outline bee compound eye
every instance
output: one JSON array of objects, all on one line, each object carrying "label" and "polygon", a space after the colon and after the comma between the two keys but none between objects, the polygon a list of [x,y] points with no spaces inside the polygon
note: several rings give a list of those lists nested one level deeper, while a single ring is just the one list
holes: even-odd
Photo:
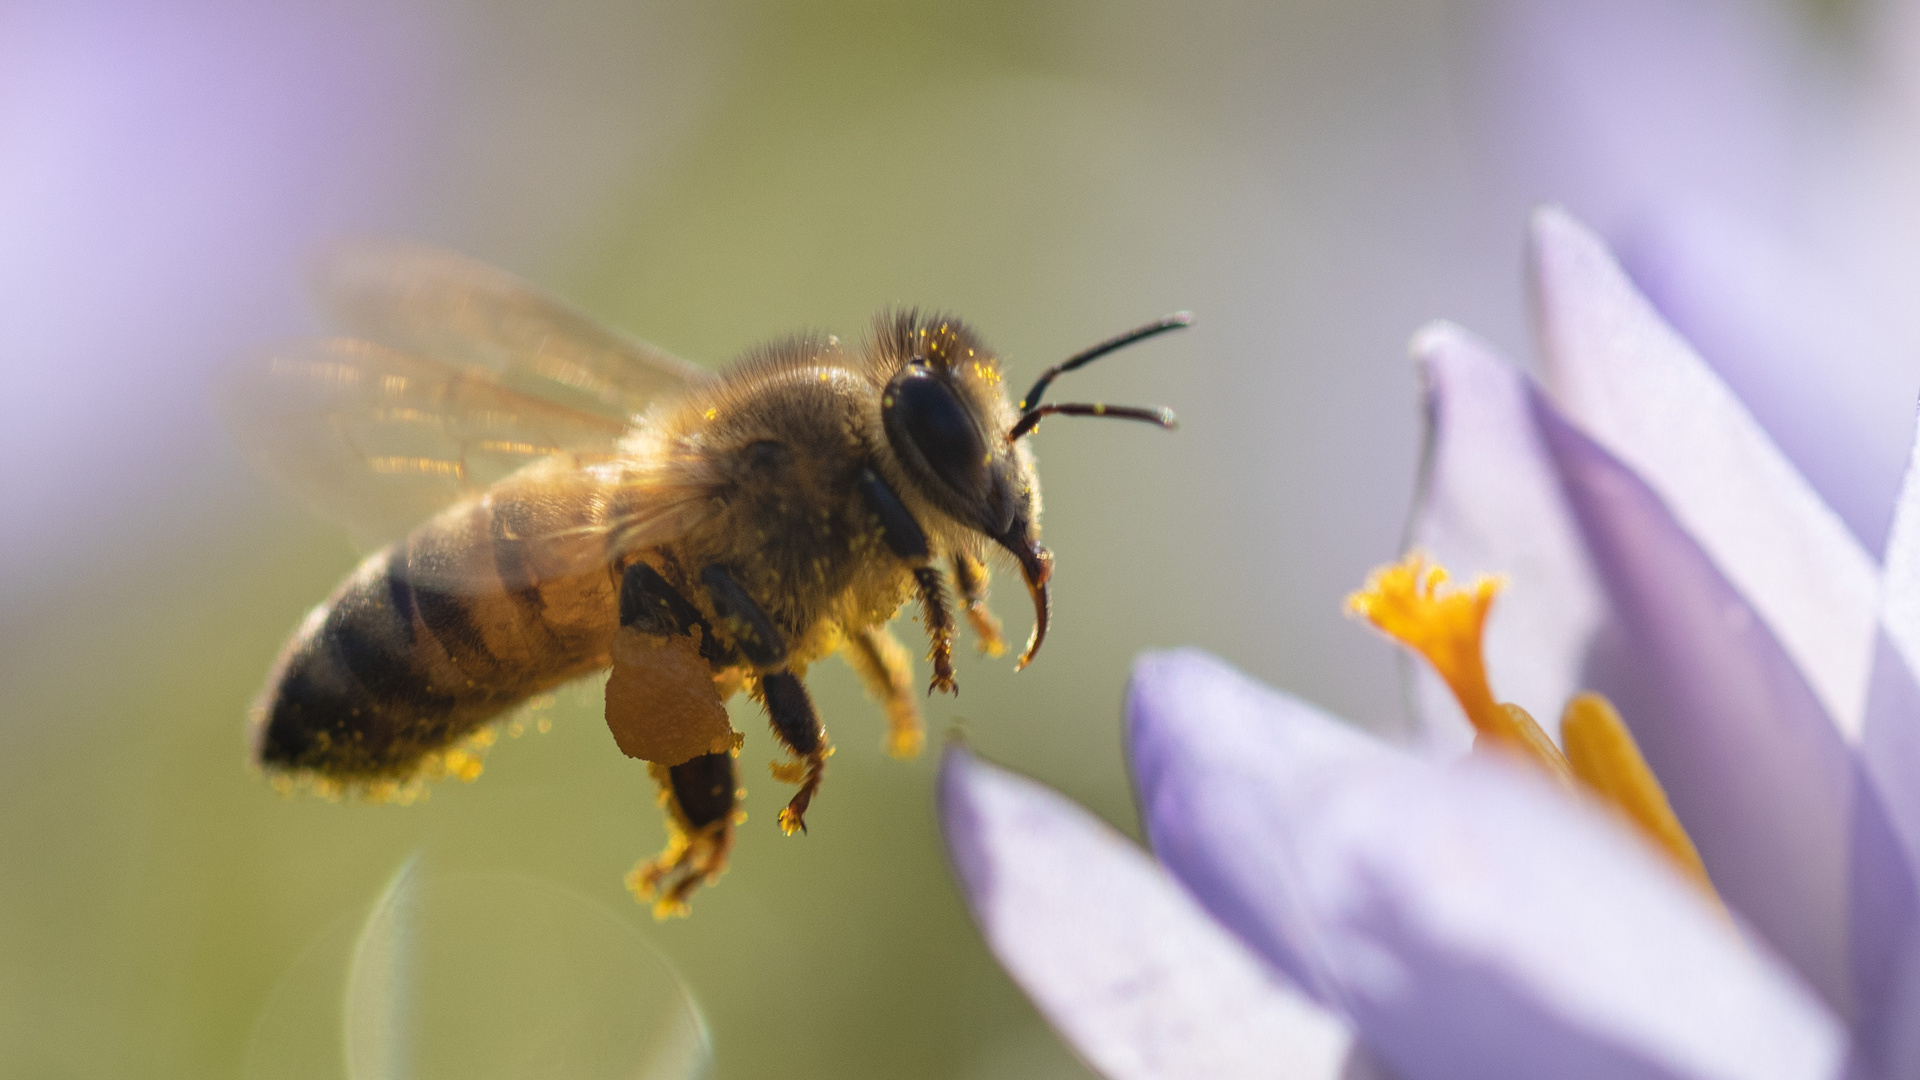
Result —
[{"label": "bee compound eye", "polygon": [[986,444],[978,425],[961,401],[941,377],[923,365],[911,364],[892,380],[882,400],[888,438],[907,459],[917,458],[953,495],[970,503],[984,499],[989,487]]}]

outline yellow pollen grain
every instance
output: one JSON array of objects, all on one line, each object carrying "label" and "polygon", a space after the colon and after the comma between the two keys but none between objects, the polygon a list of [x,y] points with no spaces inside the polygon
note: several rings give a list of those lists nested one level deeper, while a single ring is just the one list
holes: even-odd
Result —
[{"label": "yellow pollen grain", "polygon": [[478,757],[461,749],[452,749],[445,753],[445,767],[447,772],[465,782],[474,782],[482,773],[484,764]]},{"label": "yellow pollen grain", "polygon": [[704,411],[703,418],[709,422],[717,418],[718,412],[717,408],[710,407]]},{"label": "yellow pollen grain", "polygon": [[1504,581],[1483,575],[1464,587],[1446,587],[1448,572],[1419,553],[1413,553],[1397,563],[1377,569],[1369,577],[1363,589],[1347,597],[1346,610],[1422,656],[1448,685],[1477,733],[1476,744],[1517,753],[1560,782],[1571,783],[1572,775],[1565,758],[1524,709],[1497,702],[1487,679],[1481,641],[1486,617]]},{"label": "yellow pollen grain", "polygon": [[1696,848],[1677,818],[1660,783],[1646,763],[1623,719],[1604,696],[1586,691],[1570,700],[1562,717],[1561,734],[1572,773],[1604,803],[1618,811],[1670,859],[1681,872],[1711,894],[1714,890]]}]

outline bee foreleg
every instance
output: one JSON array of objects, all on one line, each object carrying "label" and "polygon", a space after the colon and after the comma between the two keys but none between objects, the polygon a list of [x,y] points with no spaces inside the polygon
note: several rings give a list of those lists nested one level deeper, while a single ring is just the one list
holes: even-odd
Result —
[{"label": "bee foreleg", "polygon": [[895,492],[869,468],[863,468],[859,480],[863,496],[877,518],[883,540],[891,551],[911,565],[920,566],[930,558],[930,547],[924,532]]},{"label": "bee foreleg", "polygon": [[700,885],[714,883],[725,869],[733,841],[733,827],[737,819],[735,806],[740,793],[736,788],[732,752],[705,754],[671,767],[654,764],[650,768],[661,789],[661,799],[667,808],[670,836],[660,856],[635,867],[626,880],[629,888],[641,900],[654,899],[654,914],[659,918],[688,914],[690,896]]},{"label": "bee foreleg", "polygon": [[849,663],[862,678],[869,692],[883,704],[889,720],[888,752],[895,758],[913,758],[923,749],[925,738],[919,705],[914,693],[911,661],[905,649],[885,626],[874,626],[851,631],[846,634],[844,651]]},{"label": "bee foreleg", "polygon": [[799,789],[779,816],[782,830],[788,834],[805,830],[804,816],[822,780],[825,759],[832,752],[826,741],[826,734],[803,683],[793,673],[782,671],[763,675],[760,679],[760,696],[767,709],[774,733],[799,760],[784,764],[776,763],[771,771],[777,780],[799,784]]},{"label": "bee foreleg", "polygon": [[996,618],[986,604],[989,571],[984,562],[965,552],[956,552],[952,557],[952,567],[958,591],[964,603],[965,613],[977,640],[979,650],[985,655],[996,657],[1003,655],[1006,649],[1000,621]]},{"label": "bee foreleg", "polygon": [[922,607],[924,623],[930,639],[930,658],[934,671],[928,691],[943,690],[950,694],[958,694],[951,661],[954,624],[949,608],[941,573],[933,566],[917,568],[914,573]]},{"label": "bee foreleg", "polygon": [[[911,567],[918,589],[931,642],[929,658],[935,668],[929,692],[938,689],[957,694],[951,662],[953,622],[948,609],[940,572],[928,563],[931,555],[928,538],[894,491],[868,467],[859,475],[862,494],[878,522],[881,535],[888,548]],[[867,682],[888,701],[896,740],[903,729],[888,691],[882,689],[896,672],[882,668],[886,676],[878,680],[870,674]],[[917,740],[905,755],[895,743],[895,756],[909,756],[920,748]],[[915,716],[912,729],[919,740],[919,724]]]}]

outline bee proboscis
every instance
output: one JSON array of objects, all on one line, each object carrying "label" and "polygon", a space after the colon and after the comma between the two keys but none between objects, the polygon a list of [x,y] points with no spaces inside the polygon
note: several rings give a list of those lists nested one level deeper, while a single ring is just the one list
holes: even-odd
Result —
[{"label": "bee proboscis", "polygon": [[1008,400],[1000,359],[957,318],[883,312],[860,348],[809,335],[761,347],[717,375],[610,329],[503,272],[441,250],[386,242],[339,248],[323,265],[317,292],[347,337],[299,340],[267,351],[234,369],[226,400],[229,425],[252,458],[365,539],[405,534],[373,553],[297,628],[252,713],[254,759],[280,783],[406,799],[439,774],[478,775],[476,748],[513,709],[565,683],[609,668],[605,717],[622,751],[648,763],[668,812],[670,844],[628,880],[660,913],[685,912],[689,894],[724,870],[737,818],[734,760],[740,744],[723,704],[742,689],[763,706],[788,759],[773,774],[799,788],[779,817],[785,831],[802,830],[831,748],[802,678],[809,664],[838,651],[885,706],[893,754],[917,754],[924,740],[910,657],[886,624],[914,600],[930,638],[931,690],[954,691],[952,589],[984,652],[1003,652],[998,623],[985,606],[990,556],[1011,557],[1032,599],[1036,622],[1018,665],[1030,663],[1049,630],[1052,555],[1039,543],[1040,487],[1025,437],[1045,415],[1108,415],[1174,426],[1169,410],[1041,402],[1053,378],[1128,344],[1190,322],[1181,312],[1100,344],[1047,371],[1018,403]]}]

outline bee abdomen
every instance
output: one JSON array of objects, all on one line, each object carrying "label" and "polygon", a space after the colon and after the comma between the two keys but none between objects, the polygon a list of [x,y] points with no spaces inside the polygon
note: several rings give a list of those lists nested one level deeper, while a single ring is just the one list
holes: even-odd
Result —
[{"label": "bee abdomen", "polygon": [[255,709],[254,753],[259,764],[272,769],[314,772],[336,780],[409,780],[427,759],[520,703],[606,665],[618,617],[617,591],[598,517],[607,503],[603,479],[556,466],[529,469],[496,485],[485,496],[449,507],[404,540],[368,558],[294,634]]},{"label": "bee abdomen", "polygon": [[[564,606],[577,618],[555,625],[543,605],[503,590],[455,593],[418,584],[405,571],[406,553],[423,542],[418,535],[412,545],[397,545],[370,558],[296,633],[256,709],[255,760],[275,770],[309,771],[340,780],[405,779],[418,770],[423,760],[532,696],[602,666],[615,619],[610,581],[605,587],[607,605],[577,602]],[[545,585],[578,602],[583,586],[574,580]],[[491,557],[484,546],[473,555]]]},{"label": "bee abdomen", "polygon": [[476,704],[471,695],[437,689],[420,646],[421,616],[432,609],[393,565],[393,548],[371,557],[328,603],[315,611],[292,640],[257,710],[255,755],[261,765],[277,769],[310,770],[342,778],[395,776],[407,774],[423,755],[455,738],[460,718]]}]

